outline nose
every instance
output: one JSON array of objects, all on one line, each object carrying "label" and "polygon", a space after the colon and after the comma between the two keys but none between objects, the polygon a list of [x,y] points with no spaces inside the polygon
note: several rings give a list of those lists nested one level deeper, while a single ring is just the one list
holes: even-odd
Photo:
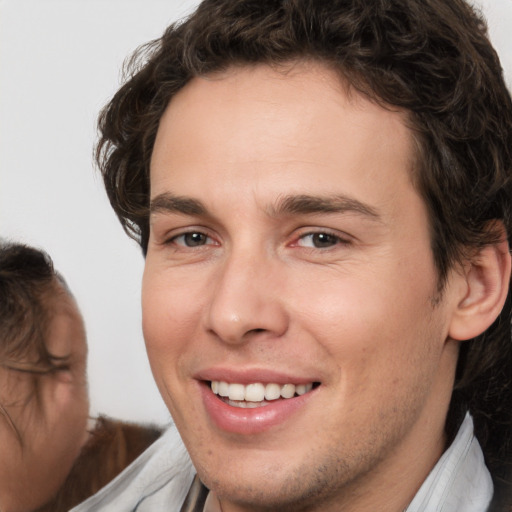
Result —
[{"label": "nose", "polygon": [[284,286],[284,277],[282,273],[280,277],[278,267],[262,255],[248,254],[241,255],[233,253],[223,263],[221,269],[217,269],[215,284],[206,317],[206,324],[207,330],[213,333],[224,342],[230,344],[241,344],[256,336],[277,337],[282,336],[288,328],[288,317],[283,296]]}]

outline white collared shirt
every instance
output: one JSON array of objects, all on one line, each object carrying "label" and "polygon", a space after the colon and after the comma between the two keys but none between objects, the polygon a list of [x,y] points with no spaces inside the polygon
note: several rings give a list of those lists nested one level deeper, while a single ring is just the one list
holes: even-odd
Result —
[{"label": "white collared shirt", "polygon": [[[70,512],[179,512],[186,497],[195,475],[195,470],[178,433],[175,427],[171,426],[156,442],[111,482],[97,493],[75,508]],[[489,472],[485,465],[481,448],[473,433],[473,422],[471,416],[467,414],[454,441],[442,456],[425,481],[405,512],[485,512],[492,498],[493,486]]]},{"label": "white collared shirt", "polygon": [[473,422],[471,416],[467,413],[454,441],[441,457],[406,510],[408,512],[486,512],[493,495],[493,484],[489,471],[485,465],[482,451],[473,431]]}]

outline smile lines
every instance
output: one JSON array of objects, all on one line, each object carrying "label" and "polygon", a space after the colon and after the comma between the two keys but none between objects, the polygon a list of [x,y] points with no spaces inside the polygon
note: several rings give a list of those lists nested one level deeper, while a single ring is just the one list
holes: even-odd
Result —
[{"label": "smile lines", "polygon": [[264,401],[270,401],[282,398],[287,399],[302,395],[312,390],[314,383],[296,385],[292,384],[286,384],[282,385],[274,383],[263,384],[261,383],[253,383],[246,385],[235,383],[229,383],[222,381],[211,381],[211,388],[214,394],[218,395],[231,401],[260,403]]}]

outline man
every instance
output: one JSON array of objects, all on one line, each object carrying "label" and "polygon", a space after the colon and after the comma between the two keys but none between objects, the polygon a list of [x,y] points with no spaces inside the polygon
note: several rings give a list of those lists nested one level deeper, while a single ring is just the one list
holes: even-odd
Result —
[{"label": "man", "polygon": [[129,424],[101,417],[93,421],[89,416],[86,370],[87,346],[84,323],[76,302],[62,276],[55,271],[51,258],[43,251],[23,244],[0,241],[0,511],[5,512],[64,512],[93,494],[115,477],[161,434],[158,429]]},{"label": "man", "polygon": [[146,260],[142,296],[144,334],[153,374],[194,466],[186,461],[173,430],[115,483],[77,510],[332,511],[467,511],[504,510],[510,466],[510,258],[508,240],[511,228],[512,106],[497,57],[486,36],[485,22],[462,0],[303,1],[206,1],[184,22],[170,27],[162,38],[141,53],[143,59],[103,113],[98,157],[111,203],[127,232],[140,242]]}]

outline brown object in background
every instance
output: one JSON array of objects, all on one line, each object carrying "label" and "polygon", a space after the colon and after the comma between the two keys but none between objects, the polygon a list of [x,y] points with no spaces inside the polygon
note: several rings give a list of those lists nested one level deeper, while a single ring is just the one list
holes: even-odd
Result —
[{"label": "brown object in background", "polygon": [[98,491],[112,480],[158,438],[162,433],[162,429],[152,425],[141,425],[114,420],[100,415],[88,441],[87,441],[63,485],[54,499],[41,508],[36,512],[66,512]]}]

